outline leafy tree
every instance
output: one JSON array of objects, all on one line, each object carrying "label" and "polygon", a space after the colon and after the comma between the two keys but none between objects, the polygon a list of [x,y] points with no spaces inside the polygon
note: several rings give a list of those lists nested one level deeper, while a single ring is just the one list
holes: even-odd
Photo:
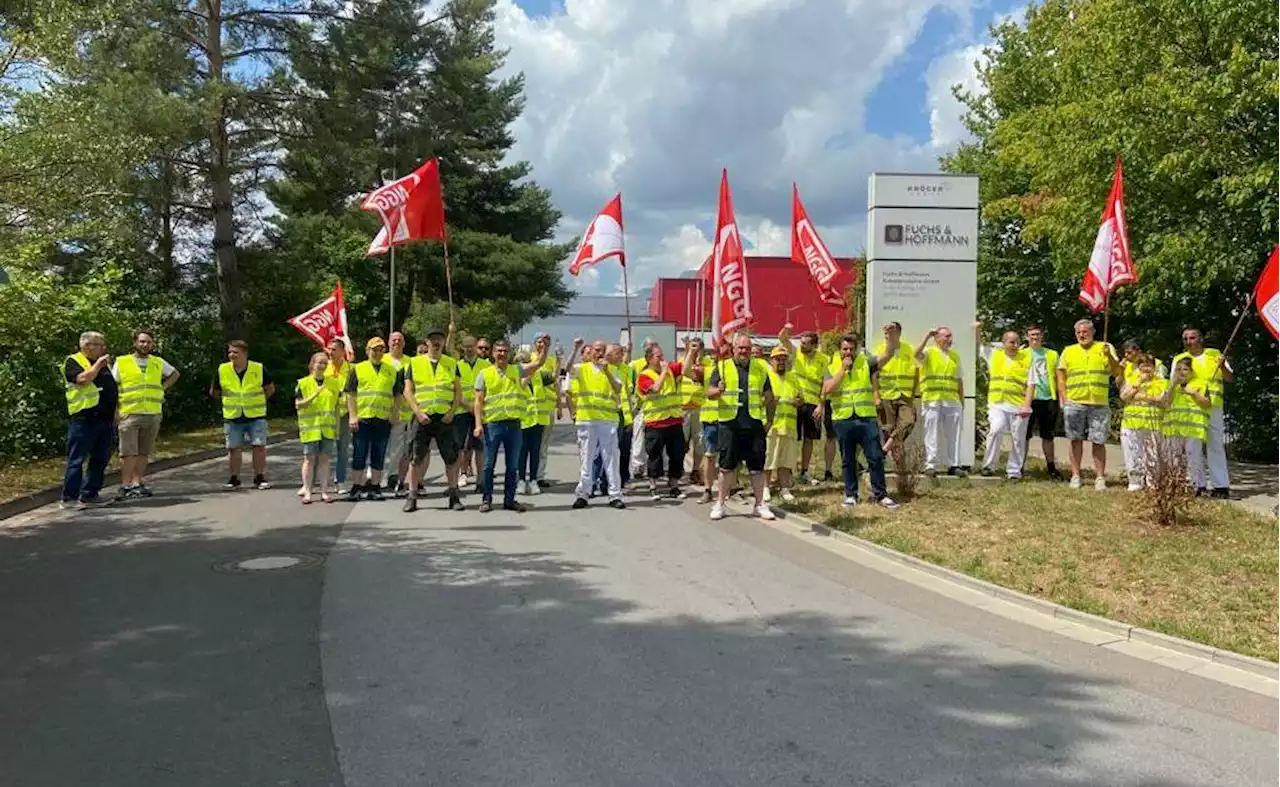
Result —
[{"label": "leafy tree", "polygon": [[[1087,313],[1074,299],[1088,259],[1116,156],[1124,158],[1128,234],[1142,283],[1119,290],[1111,302],[1110,339],[1137,337],[1149,349],[1167,358],[1179,350],[1181,327],[1196,323],[1219,348],[1224,342],[1277,236],[1277,41],[1274,7],[1258,1],[1209,0],[1191,4],[1168,0],[1052,0],[1029,7],[1025,26],[1009,21],[993,29],[994,40],[979,71],[983,91],[959,95],[968,107],[967,124],[976,139],[942,162],[948,171],[979,173],[984,206],[979,269],[980,309],[991,328],[1040,322],[1062,343],[1070,343],[1070,323]],[[1227,415],[1238,454],[1274,458],[1277,450],[1276,352],[1272,340],[1250,322],[1232,350],[1238,379],[1228,394]]]}]

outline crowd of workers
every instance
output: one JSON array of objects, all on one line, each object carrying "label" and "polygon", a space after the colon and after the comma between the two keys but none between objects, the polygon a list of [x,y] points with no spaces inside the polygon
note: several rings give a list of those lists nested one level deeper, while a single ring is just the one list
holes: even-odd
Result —
[{"label": "crowd of workers", "polygon": [[[833,481],[838,452],[846,507],[860,503],[861,451],[869,474],[871,502],[896,509],[885,485],[885,457],[904,462],[904,446],[918,419],[924,426],[924,474],[964,475],[958,446],[965,399],[962,368],[950,328],[931,329],[915,347],[901,341],[901,325],[890,322],[875,349],[864,348],[855,334],[844,335],[832,356],[820,350],[816,332],[801,333],[797,346],[788,324],[769,353],[743,334],[712,350],[696,337],[685,341],[679,360],[667,360],[662,346],[647,339],[634,359],[628,346],[577,340],[569,357],[551,351],[549,335],[539,334],[531,348],[516,350],[506,341],[464,336],[455,352],[454,331],[430,330],[410,357],[402,333],[368,339],[358,364],[341,337],[313,357],[293,390],[303,457],[299,495],[302,503],[404,498],[404,511],[417,511],[433,443],[444,468],[446,508],[459,511],[473,480],[481,512],[493,509],[498,455],[504,462],[502,509],[524,511],[519,495],[537,495],[547,488],[547,448],[566,415],[575,429],[580,466],[572,507],[585,509],[599,495],[613,508],[626,508],[623,491],[645,492],[654,500],[683,499],[686,470],[713,518],[720,520],[746,466],[757,517],[772,519],[772,489],[789,502],[795,485],[821,483],[812,467],[815,444],[823,442],[823,479]],[[1070,487],[1082,487],[1083,444],[1091,444],[1095,488],[1106,488],[1106,448],[1111,428],[1110,381],[1115,378],[1124,405],[1121,432],[1129,490],[1143,489],[1155,461],[1185,460],[1189,482],[1200,495],[1229,496],[1222,403],[1232,370],[1218,351],[1204,347],[1199,330],[1183,332],[1184,351],[1173,359],[1171,375],[1135,342],[1125,342],[1123,357],[1095,337],[1091,320],[1075,325],[1076,342],[1059,353],[1045,347],[1041,328],[1004,332],[1000,348],[978,344],[989,371],[987,444],[981,473],[994,475],[1004,436],[1011,438],[1006,476],[1021,479],[1033,430],[1040,436],[1050,477],[1060,478],[1053,442],[1060,416],[1069,446]],[[144,478],[160,427],[166,391],[179,381],[179,371],[154,352],[155,338],[146,331],[135,332],[132,353],[113,360],[100,333],[89,331],[63,365],[70,422],[63,506],[86,507],[101,503],[105,469],[116,444],[122,461],[118,501],[152,496]],[[209,395],[220,402],[230,474],[225,489],[240,489],[243,449],[250,448],[254,488],[266,490],[267,404],[277,384],[243,341],[232,341],[209,384]]]}]

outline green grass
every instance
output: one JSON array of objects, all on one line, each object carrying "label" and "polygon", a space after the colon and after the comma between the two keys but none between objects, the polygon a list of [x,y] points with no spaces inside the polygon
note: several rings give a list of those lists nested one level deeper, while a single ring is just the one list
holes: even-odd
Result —
[{"label": "green grass", "polygon": [[949,481],[934,489],[923,483],[918,497],[893,512],[867,505],[850,512],[840,509],[841,491],[831,487],[795,490],[799,500],[787,508],[876,543],[988,581],[1082,611],[1256,657],[1277,661],[1277,522],[1226,502],[1193,501],[1185,524],[1172,528],[1152,525],[1142,495],[1115,488],[1102,494],[1091,489],[1070,490],[1065,483],[1029,480],[1013,486],[1004,481]]},{"label": "green grass", "polygon": [[[0,465],[0,489],[4,490],[5,500],[22,497],[62,483],[65,464],[65,458],[58,457],[17,463],[9,462]],[[162,425],[152,460],[166,459],[222,447],[225,443],[222,425],[175,431],[166,430]],[[288,417],[269,420],[270,435],[296,430],[296,419]],[[118,469],[118,456],[113,456],[107,472]]]}]

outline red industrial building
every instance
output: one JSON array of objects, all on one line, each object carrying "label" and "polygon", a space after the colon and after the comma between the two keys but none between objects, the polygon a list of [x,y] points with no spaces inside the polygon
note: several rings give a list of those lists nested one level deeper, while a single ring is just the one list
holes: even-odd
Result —
[{"label": "red industrial building", "polygon": [[[775,336],[789,319],[797,332],[812,329],[824,331],[847,324],[847,309],[822,302],[805,266],[784,257],[747,256],[745,260],[753,313],[755,317],[754,333],[764,336]],[[675,323],[678,330],[701,330],[710,321],[712,289],[708,260],[695,278],[664,278],[657,281],[650,296],[648,307],[649,316],[654,320]],[[835,285],[842,292],[856,280],[855,259],[836,257],[835,262],[843,270]]]}]

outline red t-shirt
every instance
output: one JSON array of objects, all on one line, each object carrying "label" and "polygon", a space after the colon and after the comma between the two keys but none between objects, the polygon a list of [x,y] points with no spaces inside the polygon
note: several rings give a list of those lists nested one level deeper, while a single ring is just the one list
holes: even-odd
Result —
[{"label": "red t-shirt", "polygon": [[[645,374],[643,369],[638,372],[637,381],[637,386],[640,392],[646,394],[653,388],[655,380]],[[683,425],[683,417],[674,417],[651,422],[645,421],[646,428],[650,426],[657,428],[678,425]],[[668,365],[671,375],[680,376],[683,370],[681,362],[673,362]]]}]

